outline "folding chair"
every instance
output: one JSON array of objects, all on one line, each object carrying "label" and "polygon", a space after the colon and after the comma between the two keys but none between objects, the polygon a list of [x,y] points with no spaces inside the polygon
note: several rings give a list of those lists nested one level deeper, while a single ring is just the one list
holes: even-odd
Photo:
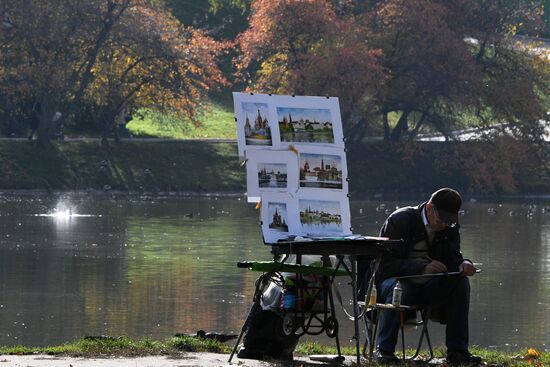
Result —
[{"label": "folding chair", "polygon": [[[402,349],[402,356],[403,360],[407,359],[405,352],[405,326],[409,325],[416,326],[421,326],[421,331],[415,354],[409,359],[414,359],[418,357],[425,337],[429,348],[429,360],[433,359],[434,354],[429,335],[428,326],[430,311],[430,306],[408,306],[404,305],[398,306],[394,306],[390,304],[383,304],[378,303],[368,306],[370,315],[365,315],[366,331],[367,335],[363,349],[363,356],[372,360],[373,353],[376,346],[376,342],[380,312],[400,312],[400,326]],[[415,316],[419,314],[419,319],[407,319],[406,314],[414,310]],[[369,354],[366,353],[367,348],[369,348]]]}]

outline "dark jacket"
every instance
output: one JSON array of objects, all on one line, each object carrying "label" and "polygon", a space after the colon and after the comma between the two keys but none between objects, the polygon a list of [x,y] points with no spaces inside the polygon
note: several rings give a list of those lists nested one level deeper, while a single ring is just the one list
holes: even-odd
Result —
[{"label": "dark jacket", "polygon": [[[381,229],[380,236],[392,239],[403,239],[402,243],[390,247],[391,253],[382,258],[375,280],[378,287],[386,279],[393,277],[422,274],[425,266],[430,260],[421,261],[409,259],[409,255],[414,245],[421,241],[427,241],[428,236],[422,218],[422,211],[426,203],[413,207],[404,207],[397,210],[388,217]],[[436,233],[432,242],[428,244],[428,257],[444,263],[449,271],[457,271],[464,260],[460,250],[460,237],[458,223],[455,227],[449,227]],[[358,297],[363,298],[368,286],[368,281],[372,274],[372,258],[359,258],[358,269]]]},{"label": "dark jacket", "polygon": [[422,240],[428,242],[428,255],[430,259],[437,260],[446,265],[448,271],[457,271],[464,260],[460,250],[460,241],[459,226],[449,227],[441,231],[436,232],[434,238],[430,244],[427,240],[428,236],[422,218],[422,211],[426,203],[413,207],[406,207],[398,209],[389,216],[380,231],[380,236],[392,239],[402,239],[403,243],[392,246],[391,253],[383,258],[379,267],[376,277],[376,283],[380,284],[383,280],[393,277],[422,274],[425,266],[429,261],[410,260],[409,255],[414,245]]}]

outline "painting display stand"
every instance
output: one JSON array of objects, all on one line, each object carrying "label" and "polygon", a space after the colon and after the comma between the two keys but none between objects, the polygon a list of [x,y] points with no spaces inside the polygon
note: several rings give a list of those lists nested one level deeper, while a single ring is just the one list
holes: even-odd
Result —
[{"label": "painting display stand", "polygon": [[[254,302],[253,308],[260,306],[262,290],[262,284],[276,273],[283,272],[289,270],[303,276],[307,275],[309,271],[315,271],[322,276],[323,303],[322,307],[312,312],[302,311],[286,312],[283,308],[283,319],[288,331],[298,335],[308,334],[317,335],[324,332],[330,337],[335,337],[338,354],[337,358],[342,358],[338,336],[338,321],[335,314],[335,308],[332,290],[332,282],[337,275],[347,275],[351,278],[354,331],[354,337],[356,349],[356,362],[357,366],[361,365],[359,322],[360,318],[357,296],[357,266],[356,262],[358,256],[372,256],[378,263],[384,254],[390,252],[385,245],[401,242],[373,237],[345,240],[332,239],[308,241],[283,241],[272,245],[272,252],[276,259],[280,257],[281,261],[273,261],[273,269],[267,269],[265,263],[257,268],[267,270],[257,282],[253,300]],[[290,255],[295,255],[297,264],[300,264],[302,255],[319,255],[323,259],[324,267],[304,266],[301,271],[293,264],[294,268],[284,268],[289,264],[285,264]],[[231,362],[249,322],[249,317],[245,322],[229,359]],[[254,263],[243,263],[238,267],[254,269]],[[337,261],[333,268],[328,258],[332,255],[336,256]]]}]

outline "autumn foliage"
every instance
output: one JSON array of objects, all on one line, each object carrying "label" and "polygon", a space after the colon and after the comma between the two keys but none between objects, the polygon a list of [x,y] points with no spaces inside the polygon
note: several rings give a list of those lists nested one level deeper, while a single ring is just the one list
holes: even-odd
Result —
[{"label": "autumn foliage", "polygon": [[225,80],[217,65],[217,60],[227,47],[198,30],[182,26],[160,2],[144,0],[97,0],[70,2],[59,0],[26,2],[7,0],[2,2],[2,11],[9,16],[13,26],[0,33],[0,111],[4,117],[20,120],[35,119],[39,141],[43,142],[52,138],[61,124],[73,124],[103,130],[103,137],[111,136],[116,119],[141,106],[184,113],[192,117],[197,106],[211,88],[223,85]]},{"label": "autumn foliage", "polygon": [[539,121],[544,118],[548,106],[544,96],[549,94],[550,72],[548,62],[524,49],[516,47],[512,37],[519,27],[536,29],[542,5],[539,1],[513,8],[493,1],[465,0],[451,1],[437,0],[384,0],[365,2],[318,0],[255,0],[252,5],[249,28],[237,38],[242,56],[235,62],[252,91],[340,96],[343,105],[344,121],[349,140],[361,140],[367,133],[383,135],[388,140],[414,139],[419,132],[436,131],[451,139],[453,130],[467,126],[484,126],[505,123],[516,137],[538,140],[542,133]]}]

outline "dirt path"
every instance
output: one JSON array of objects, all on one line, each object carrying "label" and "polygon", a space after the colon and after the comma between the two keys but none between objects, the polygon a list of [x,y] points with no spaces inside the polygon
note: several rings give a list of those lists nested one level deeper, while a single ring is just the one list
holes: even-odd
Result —
[{"label": "dirt path", "polygon": [[[315,362],[306,357],[295,358],[293,362],[267,361],[262,361],[233,358],[232,362],[228,363],[229,355],[225,354],[205,353],[187,353],[181,357],[159,356],[151,356],[131,358],[121,358],[117,357],[107,358],[87,358],[65,357],[45,355],[24,355],[20,356],[8,355],[0,355],[0,367],[95,367],[193,367],[191,366],[210,367],[235,366],[242,367],[288,367],[341,366],[343,364],[331,364]],[[351,366],[354,358],[347,356],[343,366]]]}]

